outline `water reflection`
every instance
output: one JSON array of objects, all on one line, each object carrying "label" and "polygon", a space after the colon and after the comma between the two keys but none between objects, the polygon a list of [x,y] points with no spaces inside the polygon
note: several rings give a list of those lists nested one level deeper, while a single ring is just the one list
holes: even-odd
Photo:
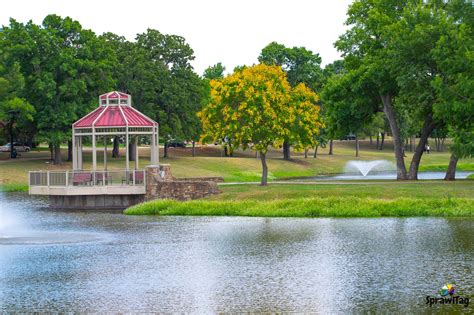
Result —
[{"label": "water reflection", "polygon": [[[32,230],[99,235],[100,240],[85,243],[44,245],[0,245],[0,311],[181,312],[207,313],[212,312],[318,312],[322,313],[379,312],[410,313],[432,311],[424,305],[426,295],[433,294],[447,281],[454,281],[464,292],[472,294],[474,288],[473,263],[474,221],[465,219],[419,218],[397,219],[297,219],[178,217],[127,217],[117,213],[54,212],[33,204],[27,196],[12,194],[0,197],[0,207],[12,212]],[[437,310],[449,312],[456,308],[438,306]]]}]

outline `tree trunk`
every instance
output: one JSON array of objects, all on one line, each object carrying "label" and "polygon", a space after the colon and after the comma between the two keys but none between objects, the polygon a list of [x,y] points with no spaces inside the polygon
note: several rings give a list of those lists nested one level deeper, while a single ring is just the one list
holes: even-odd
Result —
[{"label": "tree trunk", "polygon": [[72,161],[72,140],[69,140],[68,143],[68,152],[67,161],[70,162]]},{"label": "tree trunk", "polygon": [[192,157],[195,157],[195,152],[196,154],[195,147],[195,142],[193,139],[192,144]]},{"label": "tree trunk", "polygon": [[317,158],[318,148],[320,146],[316,145],[314,149],[314,156],[312,157]]},{"label": "tree trunk", "polygon": [[308,153],[309,149],[307,148],[305,148],[304,153],[304,158],[307,158],[308,157]]},{"label": "tree trunk", "polygon": [[255,158],[258,158],[258,151],[255,151]]},{"label": "tree trunk", "polygon": [[227,157],[229,156],[228,151],[228,146],[226,145],[224,145],[224,156]]},{"label": "tree trunk", "polygon": [[444,180],[450,181],[455,180],[455,175],[458,158],[455,154],[451,154],[449,165],[445,176]]},{"label": "tree trunk", "polygon": [[371,134],[369,137],[370,141],[370,145],[374,144],[373,143],[373,139]]},{"label": "tree trunk", "polygon": [[359,140],[357,136],[355,137],[356,151],[356,155],[354,156],[359,157]]},{"label": "tree trunk", "polygon": [[262,171],[261,186],[265,186],[267,185],[268,169],[266,161],[266,153],[262,152],[260,152],[260,156],[262,167]]},{"label": "tree trunk", "polygon": [[129,149],[129,161],[135,161],[137,147],[135,145],[134,141],[130,141],[128,151]]},{"label": "tree trunk", "polygon": [[330,143],[329,148],[329,153],[327,154],[332,155],[333,155],[333,141],[331,138],[329,145]]},{"label": "tree trunk", "polygon": [[380,135],[378,132],[376,139],[376,149],[379,149],[380,140],[379,137],[380,139],[379,135]]},{"label": "tree trunk", "polygon": [[56,165],[58,165],[62,164],[61,154],[60,143],[56,143],[58,144],[54,144],[54,162],[52,162]]},{"label": "tree trunk", "polygon": [[413,180],[417,180],[418,170],[422,155],[429,136],[434,129],[435,125],[432,118],[432,114],[429,114],[426,119],[424,124],[418,145],[416,148],[411,161],[408,175],[408,179]]},{"label": "tree trunk", "polygon": [[119,137],[117,136],[115,136],[113,140],[113,144],[112,157],[117,158],[119,158],[120,154],[119,149]]},{"label": "tree trunk", "polygon": [[168,158],[168,143],[169,142],[165,141],[164,146],[164,153],[163,158]]},{"label": "tree trunk", "polygon": [[13,117],[11,121],[8,125],[9,134],[10,144],[10,158],[14,158],[14,144],[13,127]]},{"label": "tree trunk", "polygon": [[383,150],[385,137],[385,132],[381,133],[381,140],[379,148],[379,150]]},{"label": "tree trunk", "polygon": [[52,162],[54,159],[54,148],[52,143],[49,143],[50,159]]},{"label": "tree trunk", "polygon": [[[384,109],[384,113],[386,114],[392,133],[393,140],[394,144],[394,151],[396,160],[397,172],[397,180],[407,180],[407,173],[404,161],[403,152],[402,141],[399,127],[397,122],[395,116],[391,103],[391,95],[382,95],[381,98],[383,103]],[[384,137],[384,132],[382,135],[382,143],[381,148],[383,147]]]},{"label": "tree trunk", "polygon": [[283,144],[283,152],[284,160],[290,160],[291,158],[290,148],[290,144],[286,139]]}]

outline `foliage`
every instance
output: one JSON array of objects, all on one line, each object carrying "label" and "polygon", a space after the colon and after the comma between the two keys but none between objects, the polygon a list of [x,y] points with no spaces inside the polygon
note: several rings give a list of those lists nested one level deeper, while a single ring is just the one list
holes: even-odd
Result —
[{"label": "foliage", "polygon": [[[343,52],[345,66],[350,74],[355,71],[361,78],[353,83],[366,91],[372,91],[378,95],[388,119],[394,139],[398,174],[400,179],[416,179],[423,148],[430,133],[439,123],[433,109],[438,97],[433,84],[445,75],[442,69],[442,61],[447,62],[452,58],[446,54],[442,60],[436,57],[439,44],[451,37],[449,29],[458,27],[463,29],[464,19],[455,16],[472,16],[473,7],[466,1],[456,1],[444,2],[436,0],[426,1],[398,0],[357,0],[349,7],[347,23],[350,27],[336,43],[336,47]],[[412,159],[408,175],[405,166],[403,156],[403,139],[414,134],[421,135],[419,144]],[[451,9],[457,6],[462,6],[456,12]],[[464,71],[468,77],[469,68]],[[372,96],[367,100],[372,103]]]},{"label": "foliage", "polygon": [[26,184],[10,183],[6,184],[0,184],[0,191],[3,192],[28,192],[29,188],[30,187]]},{"label": "foliage", "polygon": [[169,200],[156,200],[136,205],[126,209],[124,213],[130,215],[173,215],[238,216],[267,217],[403,217],[426,216],[453,217],[474,217],[474,205],[470,199],[433,198],[429,199],[407,198],[398,198],[393,200],[351,197],[340,197],[288,199],[268,201],[245,200],[241,201],[217,201],[201,200],[184,202]]},{"label": "foliage", "polygon": [[115,59],[112,51],[106,48],[92,31],[83,29],[80,23],[69,18],[62,18],[56,15],[48,15],[39,26],[30,21],[26,25],[11,19],[9,26],[2,28],[0,45],[8,57],[7,63],[18,63],[25,81],[24,98],[35,107],[34,122],[39,138],[54,144],[58,148],[62,141],[69,139],[71,124],[77,119],[88,112],[97,103],[97,95],[113,86],[111,71]]},{"label": "foliage", "polygon": [[190,63],[194,58],[194,52],[182,36],[162,34],[157,30],[149,29],[144,33],[138,34],[135,42],[130,42],[119,36],[109,33],[102,36],[109,46],[116,49],[119,66],[114,74],[118,79],[117,88],[132,94],[135,107],[142,112],[160,123],[160,134],[164,137],[197,140],[201,132],[200,120],[195,115],[201,108],[202,100],[206,93],[206,83],[194,72]]},{"label": "foliage", "polygon": [[474,70],[474,9],[471,4],[466,1],[452,1],[447,7],[450,17],[450,23],[445,24],[446,31],[436,44],[433,54],[441,73],[432,84],[437,94],[437,98],[434,111],[437,118],[446,121],[448,128],[448,133],[453,139],[453,144],[449,149],[459,158],[474,156],[474,80],[473,76]]},{"label": "foliage", "polygon": [[203,72],[203,77],[209,80],[215,80],[224,78],[225,67],[223,66],[221,62],[218,63],[205,69],[204,74]]},{"label": "foliage", "polygon": [[251,147],[260,153],[263,168],[262,177],[262,185],[266,185],[267,177],[266,162],[265,157],[269,146],[275,146],[283,142],[283,139],[292,138],[303,146],[314,144],[321,123],[317,122],[319,109],[316,105],[317,95],[302,84],[298,86],[292,91],[285,74],[279,66],[270,66],[262,64],[251,67],[245,68],[219,81],[211,81],[210,103],[199,113],[204,130],[203,141],[208,142],[214,142],[220,139],[227,138],[235,145],[241,145],[245,149]]},{"label": "foliage", "polygon": [[211,142],[227,137],[231,138],[246,148],[251,147],[264,154],[270,145],[277,144],[289,131],[285,127],[284,121],[291,119],[288,106],[290,89],[285,74],[280,67],[275,66],[257,65],[237,72],[219,81],[211,80],[211,102],[198,114],[202,121],[204,132],[204,141]]},{"label": "foliage", "polygon": [[[35,111],[34,107],[23,98],[25,85],[23,76],[21,73],[19,64],[16,62],[8,64],[5,60],[0,60],[0,124],[7,125],[7,122],[11,120],[10,113],[13,111],[17,113],[15,118],[20,123],[28,121],[29,122],[33,120],[33,115]],[[6,56],[0,51],[0,58]]]},{"label": "foliage", "polygon": [[304,47],[294,47],[290,48],[276,42],[273,42],[262,49],[260,56],[258,58],[259,62],[269,65],[279,65],[287,73],[288,81],[293,88],[299,83],[303,83],[308,87],[314,91],[319,91],[321,84],[321,80],[322,72],[320,67],[321,61],[319,54],[315,54]]}]

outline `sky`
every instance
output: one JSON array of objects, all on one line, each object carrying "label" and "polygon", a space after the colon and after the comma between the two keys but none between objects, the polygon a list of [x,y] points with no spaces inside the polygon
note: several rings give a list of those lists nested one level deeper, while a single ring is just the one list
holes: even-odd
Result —
[{"label": "sky", "polygon": [[199,75],[209,66],[221,62],[230,73],[235,66],[255,64],[262,49],[271,42],[275,41],[288,47],[301,46],[321,55],[323,66],[340,58],[340,54],[332,45],[347,28],[344,23],[348,6],[352,0],[242,0],[236,1],[214,0],[170,0],[166,1],[124,0],[82,0],[78,1],[56,0],[16,0],[3,3],[0,12],[0,25],[8,25],[10,17],[22,22],[32,21],[39,25],[45,16],[53,13],[64,17],[68,16],[79,21],[84,28],[90,29],[97,33],[112,32],[133,40],[137,33],[143,33],[148,28],[156,29],[165,34],[178,35],[184,37],[194,51],[196,57],[192,64]]}]

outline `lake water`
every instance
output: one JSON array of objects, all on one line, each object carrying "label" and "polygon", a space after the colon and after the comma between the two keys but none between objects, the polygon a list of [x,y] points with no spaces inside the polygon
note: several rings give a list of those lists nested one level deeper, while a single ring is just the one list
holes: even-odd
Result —
[{"label": "lake water", "polygon": [[[222,217],[131,217],[116,213],[90,212],[57,212],[48,209],[22,194],[0,195],[0,250],[0,312],[52,311],[105,312],[181,312],[199,313],[232,312],[304,312],[329,313],[370,312],[396,313],[445,312],[458,311],[467,313],[473,311],[474,275],[474,221],[465,219],[421,218],[331,219],[238,218]],[[430,307],[425,304],[427,295],[437,296],[438,290],[447,282],[456,284],[460,295],[471,297],[470,307],[439,305]]]},{"label": "lake water", "polygon": [[[308,180],[396,180],[397,176],[396,172],[370,172],[368,175],[364,176],[358,173],[345,174],[341,174],[333,176],[318,176],[310,178],[305,178]],[[446,172],[427,171],[425,172],[418,172],[418,180],[437,180],[444,179]],[[466,179],[470,174],[474,174],[474,172],[466,171],[456,171],[456,179]]]}]

